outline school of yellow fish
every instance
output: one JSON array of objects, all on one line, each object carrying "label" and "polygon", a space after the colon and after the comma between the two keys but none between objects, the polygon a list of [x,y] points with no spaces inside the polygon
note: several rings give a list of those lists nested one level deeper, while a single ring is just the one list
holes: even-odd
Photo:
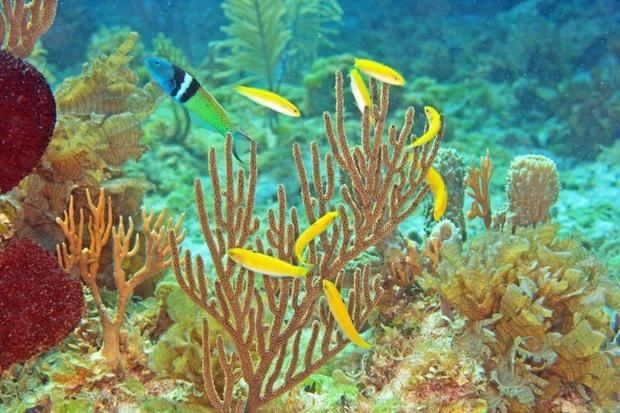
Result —
[{"label": "school of yellow fish", "polygon": [[[296,241],[294,250],[298,266],[271,256],[242,248],[232,248],[227,251],[227,257],[248,270],[273,277],[283,277],[304,278],[314,267],[303,258],[304,251],[310,242],[326,230],[338,216],[338,212],[332,211],[322,216],[300,234]],[[402,75],[390,67],[372,60],[355,58],[354,67],[350,73],[352,93],[358,108],[362,114],[372,107],[372,99],[361,73],[388,84],[398,86],[404,85],[405,81]],[[322,279],[322,286],[330,311],[345,335],[355,344],[365,349],[370,349],[371,345],[363,340],[353,323],[337,287],[327,279]],[[293,117],[301,117],[301,111],[289,100],[271,91],[245,86],[236,86],[235,91],[256,103],[282,114]],[[433,216],[435,220],[439,220],[445,212],[447,204],[447,191],[441,175],[431,166],[426,178],[434,197],[434,207]],[[414,148],[429,142],[437,136],[443,125],[443,116],[431,106],[424,106],[427,123],[426,131],[407,147]],[[371,115],[370,121],[375,122]]]}]

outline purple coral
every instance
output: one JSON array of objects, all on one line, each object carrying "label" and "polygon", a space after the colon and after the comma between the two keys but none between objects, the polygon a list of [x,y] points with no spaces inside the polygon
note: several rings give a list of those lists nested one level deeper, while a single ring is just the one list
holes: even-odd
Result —
[{"label": "purple coral", "polygon": [[34,168],[43,154],[53,134],[56,118],[56,107],[54,97],[50,88],[43,75],[32,66],[26,62],[0,50],[0,113],[2,117],[0,124],[0,193],[4,193],[12,188]]}]

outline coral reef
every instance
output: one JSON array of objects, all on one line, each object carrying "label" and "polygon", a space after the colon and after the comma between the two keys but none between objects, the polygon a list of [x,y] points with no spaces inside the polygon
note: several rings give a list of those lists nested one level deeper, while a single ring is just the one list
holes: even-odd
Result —
[{"label": "coral reef", "polygon": [[0,4],[0,49],[3,48],[13,55],[19,58],[25,58],[29,56],[33,49],[36,42],[51,26],[55,18],[58,0],[33,0],[27,4],[22,0],[3,0]]},{"label": "coral reef", "polygon": [[45,150],[53,134],[56,121],[56,104],[50,88],[43,75],[28,63],[5,52],[0,49],[0,88],[3,92],[0,98],[0,112],[4,118],[0,125],[0,193],[6,192],[19,183],[35,166],[39,161]]},{"label": "coral reef", "polygon": [[[126,229],[123,217],[119,217],[118,224],[113,226],[111,197],[105,198],[105,191],[100,189],[98,203],[94,204],[87,189],[86,193],[88,208],[90,213],[88,217],[89,247],[84,247],[84,211],[80,209],[78,222],[76,222],[73,197],[70,198],[68,211],[64,211],[64,219],[57,218],[56,222],[61,228],[68,241],[56,247],[58,262],[67,272],[77,268],[81,277],[92,293],[101,321],[103,335],[101,355],[107,363],[116,368],[123,368],[122,362],[120,332],[124,320],[126,307],[136,288],[141,284],[170,266],[170,246],[167,232],[174,230],[178,235],[170,239],[171,244],[181,243],[185,234],[179,232],[183,217],[175,224],[172,218],[166,223],[166,210],[159,214],[155,220],[155,212],[147,213],[143,208],[142,215],[144,253],[144,263],[129,278],[125,262],[137,256],[141,248],[140,235],[136,233],[134,242],[134,224],[132,218],[128,217]],[[113,318],[103,302],[101,292],[97,282],[102,252],[108,242],[112,238],[114,262],[113,275],[118,296]]]},{"label": "coral reef", "polygon": [[[84,204],[85,189],[97,190],[106,181],[123,177],[121,166],[129,159],[139,158],[146,149],[140,141],[143,135],[141,122],[154,111],[160,92],[153,84],[148,84],[143,88],[138,87],[136,75],[127,67],[132,57],[130,53],[138,41],[137,33],[132,33],[111,56],[101,56],[86,67],[82,76],[65,79],[56,92],[56,100],[60,111],[57,126],[50,144],[39,165],[20,185],[20,192],[16,197],[20,205],[20,214],[14,225],[20,232],[37,240],[42,245],[51,249],[61,238],[61,233],[53,221],[65,208],[69,195],[75,195],[79,204]],[[140,195],[134,190],[122,191],[117,187],[121,183],[137,189],[136,180],[117,181],[114,201],[119,205],[127,204],[140,205],[140,199],[128,199],[121,197]],[[138,215],[138,208],[126,215]]]},{"label": "coral reef", "polygon": [[51,348],[73,331],[81,319],[84,303],[81,283],[60,269],[53,255],[27,239],[13,238],[4,248],[0,249],[0,320],[0,372],[8,368],[14,363],[23,362],[34,356]]},{"label": "coral reef", "polygon": [[[603,275],[600,264],[574,239],[561,239],[557,237],[558,226],[549,222],[549,209],[558,197],[559,188],[557,172],[552,161],[540,155],[528,155],[515,158],[508,174],[507,192],[509,200],[508,206],[494,218],[494,230],[489,230],[473,239],[466,251],[443,244],[439,251],[441,258],[434,275],[427,274],[421,280],[421,285],[439,292],[443,300],[465,317],[465,324],[454,340],[454,348],[480,360],[488,381],[485,397],[492,411],[555,411],[571,398],[587,406],[609,408],[620,395],[611,384],[619,379],[620,357],[606,347],[606,343],[613,339],[607,308],[618,309],[620,304],[620,289]],[[489,220],[490,208],[486,206],[492,164],[488,155],[481,159],[481,170],[472,165],[468,182],[474,202],[470,215]]]},{"label": "coral reef", "polygon": [[218,63],[222,64],[226,69],[217,75],[220,77],[227,77],[242,74],[241,83],[258,82],[270,90],[276,90],[277,81],[276,76],[276,70],[283,51],[290,38],[290,32],[286,27],[283,17],[285,13],[284,0],[227,0],[222,3],[225,16],[230,20],[230,24],[221,29],[229,35],[229,38],[221,41],[214,42],[214,47],[221,51],[226,49],[227,53],[221,53]]},{"label": "coral reef", "polygon": [[489,231],[474,239],[466,253],[444,248],[436,276],[425,279],[467,320],[461,335],[455,339],[456,348],[471,353],[473,357],[480,357],[491,386],[485,396],[491,407],[503,411],[548,411],[567,393],[585,395],[587,387],[592,394],[584,401],[607,409],[620,395],[612,384],[620,379],[618,356],[605,349],[605,343],[611,339],[610,321],[604,310],[606,305],[618,309],[620,290],[602,276],[598,265],[588,253],[573,240],[560,240],[556,238],[557,227],[552,224],[542,224],[532,228],[517,228],[514,235],[504,231]]},{"label": "coral reef", "polygon": [[506,216],[499,219],[514,227],[532,225],[550,220],[549,211],[558,198],[559,190],[559,179],[555,164],[551,159],[541,155],[526,155],[516,157],[511,164],[508,174],[506,188],[508,199],[507,210],[499,213]]},{"label": "coral reef", "polygon": [[492,224],[493,217],[491,207],[491,198],[489,192],[489,184],[491,180],[494,166],[490,156],[490,152],[487,148],[486,156],[480,158],[480,167],[476,166],[473,160],[464,183],[470,191],[466,193],[472,200],[471,205],[466,217],[470,219],[479,218],[483,220],[486,229],[490,229]]},{"label": "coral reef", "polygon": [[[259,236],[260,219],[253,215],[257,174],[255,144],[251,150],[248,178],[243,168],[233,174],[232,141],[227,137],[224,186],[220,183],[215,148],[209,152],[209,168],[215,204],[211,214],[206,212],[201,181],[195,180],[197,205],[202,229],[216,274],[214,285],[208,282],[202,257],[197,256],[193,265],[192,254],[187,251],[182,257],[175,244],[171,243],[175,273],[178,281],[189,297],[216,321],[231,339],[233,351],[225,349],[223,335],[217,334],[214,346],[208,321],[204,321],[203,338],[203,370],[205,391],[210,403],[220,411],[235,411],[245,406],[246,411],[252,412],[290,390],[342,351],[348,342],[338,330],[322,296],[322,279],[335,279],[335,285],[342,289],[347,264],[365,250],[388,235],[417,208],[429,189],[423,181],[436,155],[443,137],[442,131],[432,143],[412,149],[406,147],[413,125],[413,108],[407,111],[403,127],[399,133],[394,125],[389,126],[385,142],[389,95],[389,85],[383,85],[374,110],[375,124],[371,126],[368,110],[363,114],[361,145],[350,146],[344,125],[343,75],[336,74],[336,117],[334,126],[331,115],[324,114],[325,131],[332,150],[324,156],[324,167],[317,143],[311,143],[311,179],[302,160],[300,144],[292,148],[301,189],[303,207],[310,223],[334,208],[336,167],[347,183],[340,186],[342,202],[338,204],[339,221],[309,246],[309,262],[315,266],[312,275],[303,279],[276,279],[265,276],[260,278],[226,258],[226,251],[232,247],[251,247],[289,261],[293,259],[295,237],[299,230],[298,211],[293,207],[287,215],[287,197],[283,186],[278,187],[278,207],[268,212],[268,224],[264,238]],[[370,267],[353,269],[353,286],[348,295],[348,309],[358,330],[369,316],[381,293],[378,277],[371,284]],[[224,388],[219,388],[213,377],[212,360],[218,358],[224,374]],[[266,293],[262,296],[255,282],[261,281]],[[302,337],[308,334],[309,338],[302,346]],[[315,349],[320,350],[319,357],[315,357]],[[311,195],[310,180],[315,190]],[[319,317],[314,316],[317,304]]]}]

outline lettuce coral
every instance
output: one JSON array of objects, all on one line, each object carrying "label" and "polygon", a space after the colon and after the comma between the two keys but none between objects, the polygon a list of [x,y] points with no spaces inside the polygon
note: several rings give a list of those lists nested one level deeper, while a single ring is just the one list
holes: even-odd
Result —
[{"label": "lettuce coral", "polygon": [[479,357],[491,384],[486,395],[490,408],[502,411],[551,411],[568,395],[577,395],[590,405],[608,408],[620,397],[620,391],[612,384],[620,381],[620,358],[604,346],[613,339],[606,307],[617,308],[620,301],[620,290],[601,274],[600,266],[576,240],[561,240],[556,237],[557,226],[548,223],[526,228],[517,227],[515,231],[489,231],[473,239],[468,252],[462,253],[455,249],[444,248],[436,276],[424,278],[426,285],[432,287],[467,319],[462,334],[455,339],[455,347]]},{"label": "lettuce coral", "polygon": [[[48,248],[52,248],[62,237],[53,219],[65,209],[69,195],[75,195],[79,207],[85,205],[85,188],[95,189],[104,186],[107,181],[114,180],[113,202],[118,205],[124,205],[128,195],[135,208],[122,214],[137,217],[140,200],[135,197],[144,192],[135,180],[121,180],[123,174],[121,167],[128,159],[138,159],[147,148],[140,142],[143,135],[141,122],[155,110],[160,91],[152,82],[142,88],[138,86],[138,76],[128,67],[140,38],[137,33],[131,33],[111,56],[101,56],[86,66],[82,75],[65,79],[56,92],[56,99],[59,109],[59,120],[51,142],[39,166],[20,185],[19,201],[22,207],[22,214],[15,224],[17,230]],[[125,191],[119,186],[128,186]]]},{"label": "lettuce coral", "polygon": [[0,127],[0,193],[4,193],[12,188],[34,168],[43,154],[52,136],[56,119],[56,109],[54,97],[46,80],[35,68],[26,62],[0,50],[0,89],[2,93],[0,97],[0,112],[3,118]]},{"label": "lettuce coral", "polygon": [[0,252],[0,326],[0,371],[9,367],[14,363],[24,361],[37,354],[50,348],[66,337],[79,323],[84,305],[81,283],[60,269],[53,255],[27,239],[14,239]]}]

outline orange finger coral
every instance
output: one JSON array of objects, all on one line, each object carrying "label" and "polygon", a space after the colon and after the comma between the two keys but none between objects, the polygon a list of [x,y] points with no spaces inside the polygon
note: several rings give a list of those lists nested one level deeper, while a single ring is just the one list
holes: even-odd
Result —
[{"label": "orange finger coral", "polygon": [[[125,221],[121,215],[117,225],[113,226],[112,201],[105,196],[105,191],[101,188],[96,204],[92,199],[89,191],[86,192],[88,211],[79,210],[77,222],[73,196],[70,198],[68,210],[64,212],[62,220],[59,216],[56,220],[68,241],[57,245],[56,250],[59,264],[67,271],[77,269],[82,279],[91,291],[101,320],[103,337],[101,356],[114,368],[123,367],[120,333],[124,320],[126,308],[136,288],[141,284],[169,267],[171,263],[169,241],[173,244],[180,243],[184,237],[184,231],[169,240],[166,231],[173,230],[179,232],[183,217],[175,224],[172,218],[166,221],[166,209],[157,216],[142,209],[142,232],[134,231],[134,224],[131,216]],[[100,259],[104,248],[111,239],[114,259],[113,270],[115,286],[118,292],[118,299],[113,317],[103,301],[101,291],[96,279],[100,271]],[[130,275],[123,263],[139,253],[142,248],[145,252],[144,264]],[[84,226],[88,228],[89,238],[87,247]],[[85,215],[89,223],[85,226]]]},{"label": "orange finger coral", "polygon": [[489,185],[493,172],[493,163],[491,159],[489,150],[487,150],[486,156],[480,158],[480,168],[476,167],[473,160],[467,175],[465,182],[469,190],[466,194],[473,199],[470,207],[470,211],[467,214],[467,218],[472,219],[477,217],[482,218],[487,229],[491,227],[492,221],[491,200],[489,192]]}]

